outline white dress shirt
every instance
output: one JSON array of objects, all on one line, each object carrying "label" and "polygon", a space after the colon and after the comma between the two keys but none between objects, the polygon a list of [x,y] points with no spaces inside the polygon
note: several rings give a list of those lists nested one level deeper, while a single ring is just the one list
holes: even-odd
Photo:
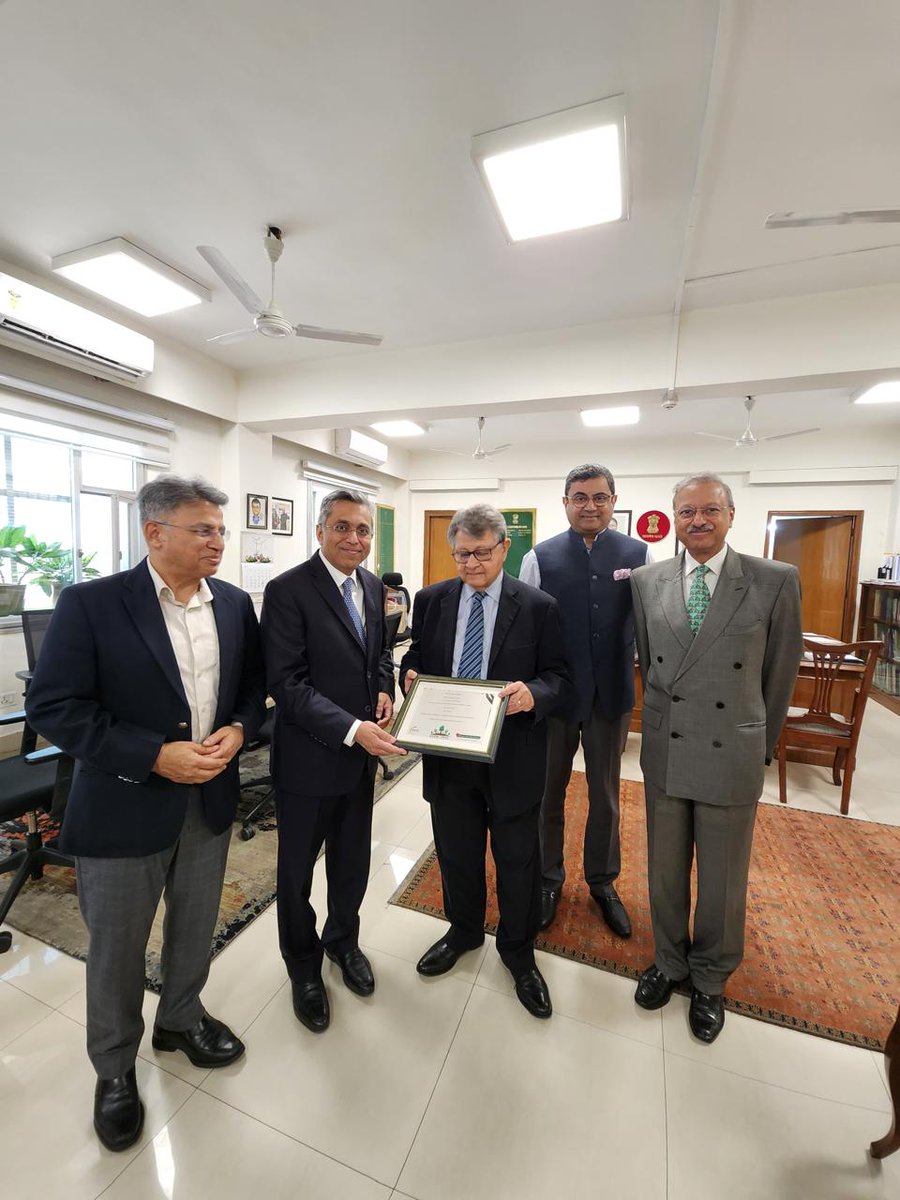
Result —
[{"label": "white dress shirt", "polygon": [[185,604],[179,601],[148,559],[147,564],[157,595],[175,656],[184,691],[191,713],[191,737],[194,742],[200,743],[213,732],[218,699],[220,670],[218,632],[213,610],[214,597],[206,580],[202,578],[196,591]]},{"label": "white dress shirt", "polygon": [[[482,590],[484,598],[482,602],[484,621],[481,672],[481,678],[487,679],[490,652],[502,588],[504,571],[501,571],[488,587]],[[461,592],[458,609],[456,630],[452,663],[452,676],[456,677],[464,643],[466,629],[475,591],[470,585],[464,583]]]},{"label": "white dress shirt", "polygon": [[[344,602],[343,589],[346,578],[351,580],[351,594],[354,605],[360,617],[363,627],[366,628],[366,620],[363,587],[356,571],[348,576],[332,565],[320,549],[318,553],[320,559],[339,591],[342,605]],[[354,719],[344,739],[344,744],[348,746],[353,745],[356,732],[361,723],[361,719]]]},{"label": "white dress shirt", "polygon": [[[724,562],[728,549],[727,545],[705,563],[708,570],[705,576],[705,581],[711,597],[714,593]],[[685,605],[687,605],[693,580],[693,573],[700,564],[684,549],[683,578]]]}]

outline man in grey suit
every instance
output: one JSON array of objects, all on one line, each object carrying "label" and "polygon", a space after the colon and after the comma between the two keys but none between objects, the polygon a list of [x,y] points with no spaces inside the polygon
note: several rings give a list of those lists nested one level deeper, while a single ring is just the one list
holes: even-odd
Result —
[{"label": "man in grey suit", "polygon": [[[648,878],[656,960],[640,977],[634,1000],[642,1007],[655,1010],[667,1003],[677,982],[691,977],[690,1028],[698,1040],[711,1044],[724,1026],[724,985],[742,960],[750,851],[758,799],[790,701],[802,652],[799,574],[794,566],[739,554],[725,544],[735,514],[731,490],[718,476],[705,472],[683,480],[674,490],[675,531],[685,550],[675,558],[637,569],[632,575],[636,641],[643,684],[641,767],[644,775],[648,829]],[[690,935],[690,872],[696,847],[699,896]]]}]

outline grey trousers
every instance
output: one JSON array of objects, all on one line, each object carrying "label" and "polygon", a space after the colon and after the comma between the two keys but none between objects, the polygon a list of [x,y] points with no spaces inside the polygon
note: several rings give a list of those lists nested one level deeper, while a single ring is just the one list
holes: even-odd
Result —
[{"label": "grey trousers", "polygon": [[621,758],[627,736],[631,713],[607,721],[595,705],[586,722],[570,722],[551,717],[547,719],[547,763],[541,817],[542,872],[544,888],[561,888],[564,882],[565,798],[580,737],[582,743],[587,777],[589,804],[583,851],[585,880],[592,891],[615,880],[620,873],[619,802]]},{"label": "grey trousers", "polygon": [[171,848],[149,856],[113,858],[77,857],[76,868],[80,908],[90,936],[87,964],[87,1050],[98,1077],[109,1080],[133,1068],[144,1027],[142,1012],[145,978],[145,949],[161,895],[166,896],[161,959],[162,988],[157,1013],[158,1026],[177,1031],[188,1029],[204,1015],[199,995],[208,977],[212,938],[218,913],[231,830],[215,836],[205,822],[199,788],[192,788],[181,836]]},{"label": "grey trousers", "polygon": [[[757,805],[718,806],[670,796],[645,781],[648,839],[648,877],[656,967],[671,979],[680,980],[690,977],[694,988],[709,994],[720,994],[743,958],[749,864]],[[692,936],[689,930],[691,897],[690,878],[695,849],[697,862],[697,895]]]}]

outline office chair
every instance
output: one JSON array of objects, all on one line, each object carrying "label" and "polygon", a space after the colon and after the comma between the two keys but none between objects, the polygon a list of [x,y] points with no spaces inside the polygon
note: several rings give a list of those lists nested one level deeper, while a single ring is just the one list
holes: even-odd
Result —
[{"label": "office chair", "polygon": [[385,572],[381,578],[386,587],[399,594],[403,611],[401,615],[406,617],[406,626],[402,633],[398,632],[395,636],[393,644],[403,643],[411,639],[410,623],[411,617],[411,601],[409,591],[403,584],[402,574],[398,572]]},{"label": "office chair", "polygon": [[[45,844],[38,820],[42,813],[48,813],[53,821],[61,822],[75,764],[54,746],[27,755],[22,753],[0,760],[0,823],[26,818],[25,848],[13,851],[0,861],[0,875],[15,872],[5,895],[0,903],[0,925],[4,922],[15,900],[29,879],[40,880],[45,865],[74,866],[74,859],[56,849],[53,840]],[[25,722],[24,710],[0,716],[0,726]],[[9,951],[12,941],[11,932],[0,932],[0,953]],[[26,722],[25,730],[34,736]]]},{"label": "office chair", "polygon": [[[241,829],[239,835],[241,839],[246,841],[255,837],[257,821],[274,816],[274,802],[275,792],[270,772],[262,776],[253,778],[241,783],[241,791],[247,788],[267,785],[267,790],[265,794],[242,819]],[[260,728],[255,741],[246,749],[256,749],[266,746],[271,746],[274,724],[274,709],[272,709]]]},{"label": "office chair", "polygon": [[[40,651],[53,609],[27,610],[21,614],[23,637],[26,651],[27,673],[17,673],[17,677],[24,679],[26,695],[31,676],[35,668]],[[23,755],[35,752],[38,735],[26,724],[23,730],[21,749]]]}]

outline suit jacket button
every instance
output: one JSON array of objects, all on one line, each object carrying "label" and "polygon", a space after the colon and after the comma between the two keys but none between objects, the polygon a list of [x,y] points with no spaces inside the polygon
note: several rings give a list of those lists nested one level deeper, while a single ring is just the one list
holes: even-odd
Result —
[{"label": "suit jacket button", "polygon": [[677,739],[681,737],[680,733],[673,731],[670,736],[674,739]]},{"label": "suit jacket button", "polygon": [[367,713],[371,713],[371,706],[366,705],[364,711]]},{"label": "suit jacket button", "polygon": [[725,705],[724,702],[718,701],[717,700],[716,705],[717,709],[724,709]]},{"label": "suit jacket button", "polygon": [[657,662],[662,663],[663,661],[663,657],[661,656],[657,656]]},{"label": "suit jacket button", "polygon": [[743,668],[742,667],[742,663],[736,661],[733,665],[734,669],[738,670]]},{"label": "suit jacket button", "polygon": [[682,698],[681,697],[677,695],[673,695],[672,697],[672,701],[675,702],[680,702]]},{"label": "suit jacket button", "polygon": [[712,744],[714,748],[721,748],[723,744],[719,741],[714,741]]},{"label": "suit jacket button", "polygon": [[182,729],[184,729],[188,728],[188,723],[183,721],[182,722],[178,722],[177,728]]}]

